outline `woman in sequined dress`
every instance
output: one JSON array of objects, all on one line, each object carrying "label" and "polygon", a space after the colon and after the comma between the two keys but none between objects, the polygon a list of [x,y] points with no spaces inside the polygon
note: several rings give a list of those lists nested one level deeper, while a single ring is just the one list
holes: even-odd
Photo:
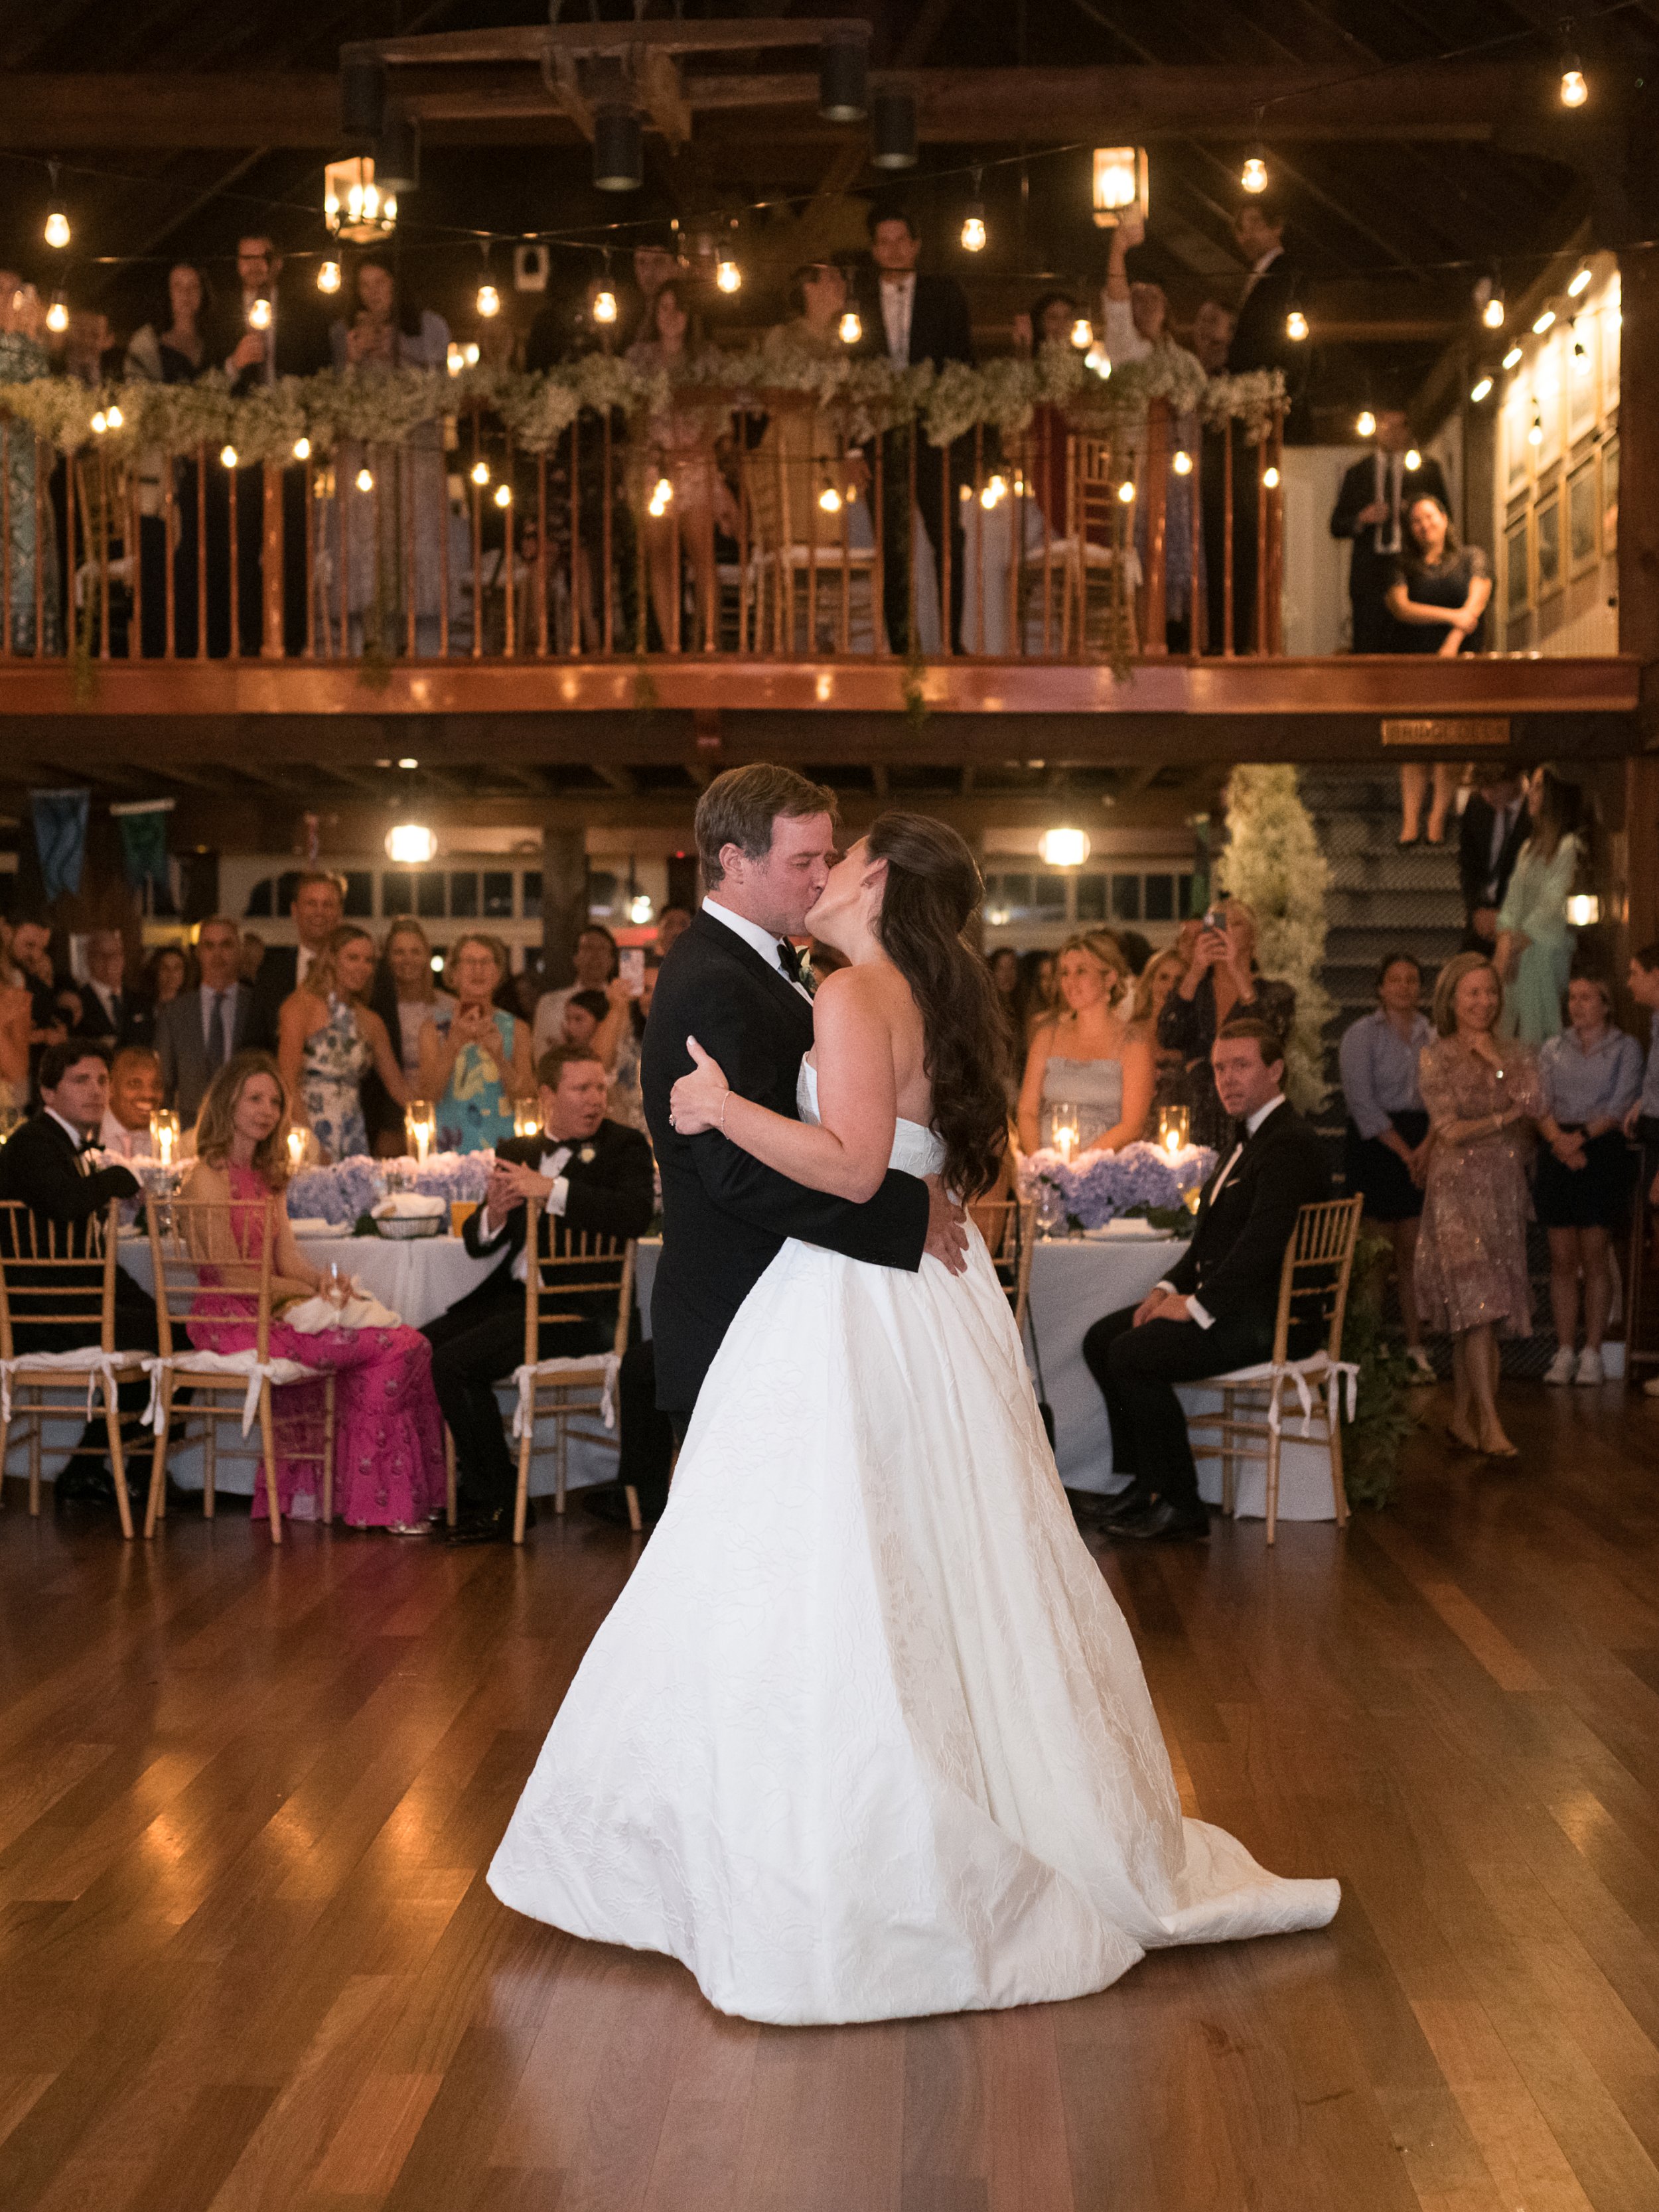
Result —
[{"label": "woman in sequined dress", "polygon": [[1455,1407],[1449,1431],[1455,1441],[1492,1457],[1517,1455],[1499,1420],[1495,1401],[1499,1365],[1498,1334],[1530,1335],[1531,1292],[1526,1258],[1526,1228],[1530,1212],[1526,1172],[1533,1126],[1545,1109],[1535,1056],[1528,1045],[1494,1035],[1504,1002],[1502,985],[1492,963],[1476,952],[1454,957],[1441,971],[1432,1001],[1437,1038],[1420,1054],[1420,1084],[1433,1138],[1415,1266],[1417,1298],[1424,1327],[1454,1336]]}]

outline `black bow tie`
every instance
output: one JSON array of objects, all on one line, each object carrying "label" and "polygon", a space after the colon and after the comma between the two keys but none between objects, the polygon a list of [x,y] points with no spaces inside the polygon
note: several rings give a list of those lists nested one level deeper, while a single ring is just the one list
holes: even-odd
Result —
[{"label": "black bow tie", "polygon": [[779,939],[777,945],[777,952],[781,968],[787,979],[811,993],[811,974],[809,961],[787,939]]}]

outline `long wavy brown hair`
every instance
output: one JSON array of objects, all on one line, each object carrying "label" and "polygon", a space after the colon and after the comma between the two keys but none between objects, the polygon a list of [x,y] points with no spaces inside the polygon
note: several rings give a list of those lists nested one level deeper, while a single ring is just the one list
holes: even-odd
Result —
[{"label": "long wavy brown hair", "polygon": [[197,1157],[205,1166],[222,1166],[227,1162],[234,1139],[234,1113],[245,1087],[254,1076],[267,1075],[276,1083],[284,1112],[277,1127],[256,1147],[251,1165],[272,1191],[282,1191],[289,1177],[286,1147],[289,1097],[276,1058],[265,1051],[250,1048],[238,1052],[215,1073],[201,1108],[196,1127]]},{"label": "long wavy brown hair", "polygon": [[1006,1030],[990,975],[962,934],[980,907],[984,886],[969,848],[956,830],[918,814],[889,812],[878,818],[866,839],[869,859],[886,861],[888,872],[877,929],[882,945],[909,985],[922,1019],[925,1067],[932,1090],[934,1126],[945,1147],[944,1180],[965,1200],[977,1195],[994,1184],[1007,1142]]}]

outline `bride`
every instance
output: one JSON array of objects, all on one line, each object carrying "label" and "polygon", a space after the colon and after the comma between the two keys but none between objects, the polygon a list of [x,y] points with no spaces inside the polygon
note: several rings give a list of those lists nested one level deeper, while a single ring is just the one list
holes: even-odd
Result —
[{"label": "bride", "polygon": [[[720,2009],[762,2022],[833,2023],[1017,2005],[1100,1990],[1154,1947],[1323,1926],[1337,1910],[1336,1882],[1273,1877],[1226,1832],[1185,1819],[1128,1628],[1076,1529],[1042,1430],[1008,1306],[981,1239],[973,1231],[964,1275],[927,1257],[913,1275],[788,1241],[738,1311],[702,1387],[662,1522],[580,1667],[489,1871],[490,1887],[507,1905],[582,1936],[676,1956]],[[673,1091],[676,1128],[713,1131],[801,1184],[862,1200],[891,1165],[972,1194],[990,1183],[1006,1133],[999,1018],[985,971],[961,939],[982,888],[964,842],[925,817],[885,814],[833,871],[808,926],[852,963],[822,985],[794,1121],[732,1092],[706,1053]]]}]

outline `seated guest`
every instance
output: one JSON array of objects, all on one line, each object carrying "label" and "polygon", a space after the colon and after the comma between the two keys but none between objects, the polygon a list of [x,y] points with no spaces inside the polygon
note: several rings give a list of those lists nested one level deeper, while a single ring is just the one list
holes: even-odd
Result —
[{"label": "seated guest", "polygon": [[89,934],[87,947],[88,981],[80,987],[81,1014],[74,1033],[102,1042],[112,1053],[126,1044],[150,1042],[154,1030],[154,1011],[142,995],[125,989],[125,944],[118,929],[97,929]]},{"label": "seated guest", "polygon": [[589,924],[578,933],[574,955],[574,980],[571,984],[544,992],[538,1001],[533,1025],[532,1050],[538,1064],[542,1054],[563,1041],[563,1013],[568,1002],[580,990],[602,991],[618,971],[619,951],[611,932],[599,925]]},{"label": "seated guest", "polygon": [[1462,544],[1441,498],[1425,492],[1412,498],[1406,511],[1406,544],[1395,561],[1384,599],[1396,627],[1384,649],[1399,653],[1451,657],[1485,650],[1484,616],[1492,590],[1490,562],[1481,548]]},{"label": "seated guest", "polygon": [[159,1054],[146,1045],[129,1045],[117,1053],[110,1065],[108,1097],[98,1142],[98,1149],[123,1160],[151,1156],[150,1115],[164,1103]]},{"label": "seated guest", "polygon": [[1149,1036],[1117,1010],[1131,977],[1128,963],[1116,942],[1103,932],[1091,932],[1067,939],[1058,959],[1059,988],[1065,1011],[1039,1025],[1032,1037],[1020,1094],[1018,1118],[1022,1148],[1028,1152],[1054,1143],[1054,1129],[1061,1116],[1076,1126],[1078,1152],[1118,1151],[1142,1135],[1155,1082],[1152,1048]]},{"label": "seated guest", "polygon": [[1482,955],[1457,954],[1439,971],[1431,1006],[1437,1038],[1420,1055],[1419,1080],[1433,1133],[1415,1267],[1417,1303],[1425,1326],[1454,1337],[1454,1410],[1448,1433],[1468,1449],[1505,1459],[1517,1456],[1495,1408],[1499,1369],[1498,1332],[1523,1338],[1531,1334],[1531,1292],[1526,1252],[1526,1227],[1530,1211],[1526,1176],[1532,1123],[1542,1112],[1542,1094],[1532,1048],[1498,1034],[1504,991],[1496,969]]},{"label": "seated guest", "polygon": [[[571,1231],[626,1239],[643,1234],[654,1210],[653,1173],[649,1146],[641,1133],[605,1119],[606,1081],[604,1066],[585,1048],[561,1046],[544,1054],[538,1068],[542,1134],[500,1142],[484,1206],[468,1218],[464,1234],[467,1250],[477,1258],[499,1251],[499,1263],[484,1282],[429,1327],[434,1385],[456,1446],[459,1516],[452,1540],[468,1543],[510,1540],[517,1465],[506,1439],[494,1386],[514,1373],[524,1357],[526,1200],[544,1200],[541,1249],[557,1256]],[[615,1338],[616,1300],[574,1296],[582,1317],[542,1326],[541,1358],[608,1352]]]},{"label": "seated guest", "polygon": [[[303,1332],[274,1319],[268,1356],[336,1371],[336,1510],[351,1527],[385,1527],[396,1534],[422,1534],[445,1501],[445,1472],[441,1425],[432,1389],[429,1346],[419,1332],[407,1327]],[[187,1328],[196,1347],[227,1354],[252,1350],[257,1341],[257,1287],[265,1200],[282,1192],[288,1178],[288,1097],[274,1060],[261,1051],[240,1052],[216,1073],[203,1106],[197,1133],[198,1159],[180,1195],[214,1206],[203,1256],[213,1259],[219,1279],[210,1287],[205,1269]],[[283,1385],[273,1393],[278,1416],[277,1503],[284,1517],[319,1518],[322,1473],[321,1454],[324,1395],[320,1382]],[[273,1216],[274,1303],[307,1300],[324,1291],[325,1279],[301,1251],[280,1202]],[[269,1510],[262,1483],[255,1486],[253,1518]]]},{"label": "seated guest", "polygon": [[401,1107],[410,1096],[383,1022],[367,1003],[376,961],[370,933],[349,923],[336,929],[308,968],[306,981],[283,1004],[279,1018],[278,1066],[287,1091],[293,1125],[312,1129],[325,1160],[334,1161],[368,1154],[368,1140],[362,1094],[363,1079],[372,1067],[392,1099]]},{"label": "seated guest", "polygon": [[[1610,988],[1601,978],[1583,974],[1571,980],[1566,994],[1567,1028],[1540,1046],[1538,1066],[1545,1109],[1538,1126],[1546,1146],[1538,1161],[1534,1190],[1535,1214],[1547,1231],[1551,1256],[1551,1303],[1559,1348],[1544,1378],[1547,1383],[1594,1385],[1605,1380],[1601,1352],[1613,1288],[1610,1238],[1626,1225],[1633,1164],[1624,1131],[1625,1118],[1639,1101],[1643,1083],[1642,1053],[1635,1040],[1613,1025]],[[1580,1276],[1583,1283],[1585,1341],[1582,1353],[1575,1355]]]},{"label": "seated guest", "polygon": [[1363,1195],[1365,1217],[1384,1230],[1391,1241],[1408,1359],[1422,1381],[1432,1381],[1434,1373],[1423,1344],[1414,1291],[1415,1252],[1431,1146],[1428,1116],[1418,1080],[1421,1051],[1434,1041],[1433,1027],[1420,1010],[1421,975],[1416,959],[1404,952],[1386,957],[1376,975],[1377,1008],[1347,1028],[1340,1046],[1340,1072],[1347,1114],[1345,1175],[1347,1194]]},{"label": "seated guest", "polygon": [[438,1150],[461,1152],[492,1150],[514,1133],[514,1102],[533,1092],[530,1030],[525,1023],[496,1006],[495,994],[508,972],[506,951],[495,938],[471,933],[459,939],[450,950],[445,980],[457,1003],[446,1030],[432,1018],[422,1026],[420,1055],[422,1095],[435,1103]]},{"label": "seated guest", "polygon": [[[1282,1262],[1301,1208],[1329,1197],[1329,1175],[1319,1136],[1283,1097],[1284,1048],[1276,1027],[1259,1018],[1239,1018],[1225,1024],[1211,1050],[1214,1086],[1226,1112],[1243,1126],[1202,1194],[1193,1238],[1171,1273],[1137,1307],[1121,1309],[1092,1325],[1083,1340],[1084,1358],[1105,1397],[1111,1431],[1114,1469],[1132,1479],[1101,1510],[1114,1538],[1156,1541],[1204,1537],[1208,1525],[1176,1386],[1267,1360],[1272,1355]],[[1291,1322],[1290,1356],[1302,1358],[1317,1348],[1317,1334]]]},{"label": "seated guest", "polygon": [[1377,408],[1371,450],[1346,471],[1328,525],[1333,539],[1350,541],[1352,550],[1348,576],[1352,652],[1361,655],[1391,651],[1393,621],[1386,603],[1387,589],[1395,579],[1394,563],[1402,549],[1404,510],[1415,493],[1431,493],[1449,507],[1449,495],[1438,462],[1419,454],[1413,445],[1409,419],[1403,407],[1386,405]]},{"label": "seated guest", "polygon": [[198,988],[175,994],[156,1008],[155,1035],[165,1103],[178,1110],[182,1127],[192,1127],[213,1077],[246,1042],[252,1015],[253,993],[239,977],[239,933],[234,921],[216,915],[199,925],[197,949],[202,980]]},{"label": "seated guest", "polygon": [[[33,1215],[39,1249],[52,1237],[64,1257],[85,1251],[88,1222],[106,1211],[112,1200],[137,1199],[141,1187],[127,1168],[116,1164],[89,1173],[82,1155],[99,1142],[109,1097],[108,1064],[97,1045],[74,1039],[45,1047],[38,1072],[42,1107],[0,1147],[0,1201],[21,1201]],[[113,1477],[106,1462],[106,1427],[102,1419],[88,1422],[74,1452],[56,1480],[55,1497],[114,1502]],[[159,1347],[153,1303],[124,1270],[116,1271],[116,1347],[154,1352]],[[16,1352],[69,1350],[96,1342],[96,1332],[66,1324],[30,1323],[14,1302],[14,1342]],[[140,1435],[137,1424],[147,1401],[149,1383],[142,1380],[120,1384],[119,1402],[135,1446]],[[87,1268],[88,1286],[96,1289],[102,1273],[101,1262]]]},{"label": "seated guest", "polygon": [[1287,1041],[1295,1016],[1295,992],[1289,984],[1261,976],[1255,962],[1256,924],[1252,911],[1237,898],[1212,911],[1197,933],[1184,975],[1166,1001],[1158,1023],[1158,1043],[1183,1054],[1190,1086],[1192,1141],[1221,1149],[1229,1135],[1226,1110],[1219,1104],[1211,1069],[1211,1048],[1221,1028],[1234,1017],[1264,1018]]}]

